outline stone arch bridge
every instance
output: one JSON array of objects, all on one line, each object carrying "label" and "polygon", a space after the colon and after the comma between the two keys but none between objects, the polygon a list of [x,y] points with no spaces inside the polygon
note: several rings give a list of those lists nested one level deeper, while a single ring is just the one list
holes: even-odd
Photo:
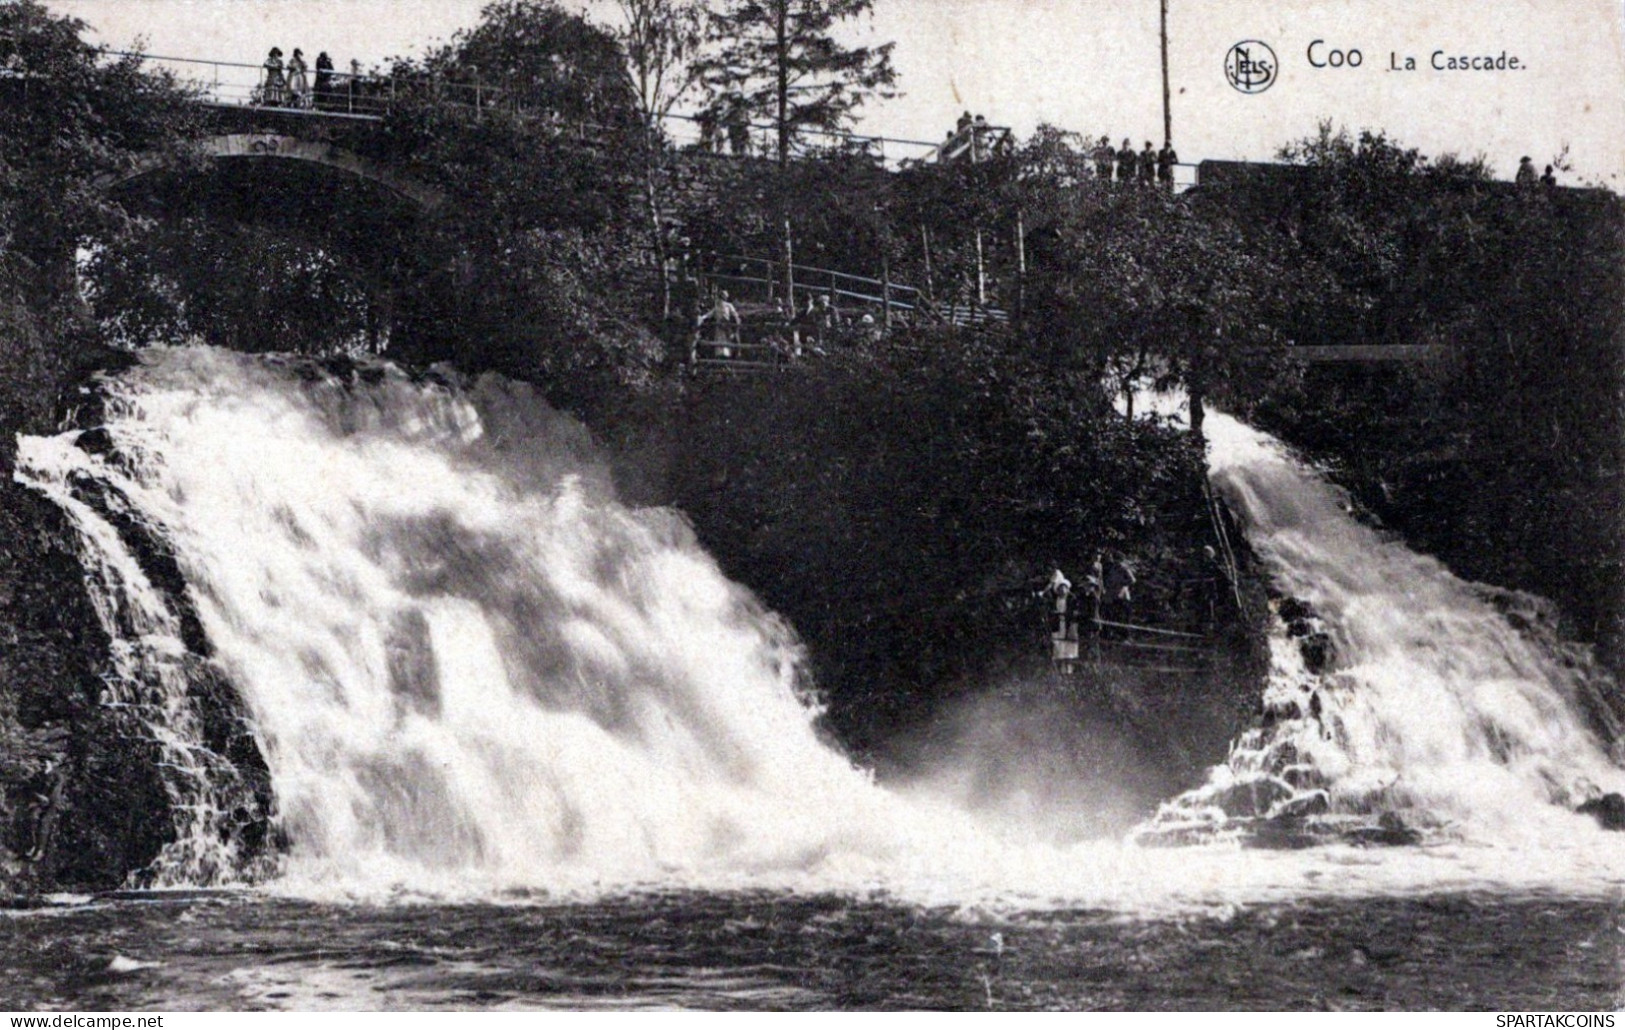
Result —
[{"label": "stone arch bridge", "polygon": [[[335,144],[278,133],[233,133],[207,137],[200,141],[201,154],[212,160],[279,160],[313,163],[375,184],[426,212],[434,211],[445,202],[444,194],[430,186]],[[105,177],[100,185],[109,189],[149,174],[177,166],[177,160],[167,155],[147,155],[122,174]]]}]

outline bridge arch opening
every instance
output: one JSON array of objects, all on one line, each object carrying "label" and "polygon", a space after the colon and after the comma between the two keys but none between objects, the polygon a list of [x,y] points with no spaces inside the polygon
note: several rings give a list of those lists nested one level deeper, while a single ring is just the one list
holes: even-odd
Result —
[{"label": "bridge arch opening", "polygon": [[[274,133],[234,133],[207,137],[198,143],[199,154],[212,161],[239,159],[299,161],[332,169],[375,184],[426,212],[440,208],[445,196],[434,188],[333,143]],[[168,155],[150,155],[121,175],[107,177],[102,184],[104,189],[112,189],[147,175],[178,168],[178,160]]]},{"label": "bridge arch opening", "polygon": [[232,134],[202,141],[206,162],[156,155],[103,184],[135,218],[127,229],[93,241],[80,255],[80,280],[95,317],[126,345],[197,340],[237,350],[315,353],[396,351],[402,324],[441,317],[435,307],[452,293],[443,281],[450,263],[440,249],[438,225],[448,206],[439,191],[334,144],[272,134]]}]

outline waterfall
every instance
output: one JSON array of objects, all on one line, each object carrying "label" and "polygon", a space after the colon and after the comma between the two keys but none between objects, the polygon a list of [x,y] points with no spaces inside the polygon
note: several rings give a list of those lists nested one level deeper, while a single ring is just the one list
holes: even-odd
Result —
[{"label": "waterfall", "polygon": [[[288,873],[332,881],[429,883],[472,876],[503,884],[654,878],[692,866],[740,868],[810,861],[883,797],[863,773],[816,738],[799,643],[789,627],[722,575],[677,513],[620,506],[585,430],[522,387],[493,376],[465,386],[432,377],[416,380],[382,362],[345,368],[189,347],[144,351],[140,365],[101,383],[106,428],[20,440],[19,476],[63,505],[78,527],[105,626],[115,641],[115,704],[139,697],[164,752],[179,838],[160,863],[172,883],[217,881],[236,860],[222,849],[223,764],[199,733],[197,667],[210,666],[239,690],[275,786],[277,826],[289,842]],[[185,578],[183,597],[153,581],[119,516],[128,515],[173,555]],[[212,654],[187,654],[180,623],[194,610]]]},{"label": "waterfall", "polygon": [[[1471,585],[1350,518],[1339,493],[1268,438],[1218,414],[1209,415],[1213,476],[1281,595],[1262,725],[1244,734],[1203,786],[1167,803],[1134,841],[1054,842],[1039,833],[993,837],[942,796],[884,789],[823,739],[794,631],[720,571],[678,512],[621,505],[588,432],[523,386],[492,376],[412,375],[386,363],[259,357],[194,346],[151,349],[98,384],[99,409],[56,437],[20,437],[16,477],[59,503],[76,528],[90,590],[113,647],[106,703],[130,706],[159,747],[175,836],[150,873],[159,884],[205,884],[274,878],[289,890],[494,895],[511,888],[598,891],[649,885],[886,889],[933,905],[989,896],[1022,904],[1098,902],[1143,910],[1191,896],[1225,899],[1305,890],[1304,858],[1235,859],[1226,849],[1140,847],[1278,824],[1326,839],[1505,841],[1508,827],[1590,833],[1568,807],[1622,781],[1590,724],[1608,721],[1584,654],[1543,637],[1539,604]],[[1619,870],[1582,841],[1554,860],[1541,839],[1526,861],[1459,855],[1463,878],[1610,882]],[[1437,871],[1401,862],[1339,868],[1338,890],[1394,890]],[[271,789],[241,761],[241,735],[248,734]],[[1111,789],[1081,764],[1074,796]]]},{"label": "waterfall", "polygon": [[1269,677],[1260,707],[1261,724],[1241,736],[1204,785],[1166,804],[1141,837],[1180,841],[1226,828],[1271,834],[1289,844],[1292,832],[1338,833],[1373,842],[1406,843],[1441,835],[1490,840],[1539,833],[1553,815],[1625,782],[1600,737],[1619,741],[1619,717],[1609,700],[1609,682],[1584,649],[1558,641],[1549,608],[1535,598],[1463,582],[1439,564],[1356,520],[1345,495],[1271,438],[1219,412],[1207,420],[1212,481],[1242,524],[1280,599],[1273,603]]}]

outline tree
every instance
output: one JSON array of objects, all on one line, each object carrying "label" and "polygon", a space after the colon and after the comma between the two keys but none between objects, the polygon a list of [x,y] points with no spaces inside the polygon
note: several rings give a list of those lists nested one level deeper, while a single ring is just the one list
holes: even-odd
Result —
[{"label": "tree", "polygon": [[41,3],[27,1],[0,5],[0,421],[6,428],[0,437],[9,441],[17,428],[43,429],[50,421],[50,407],[82,351],[76,344],[90,338],[74,277],[74,253],[89,240],[119,239],[136,225],[115,194],[103,188],[103,178],[127,170],[138,154],[160,152],[179,155],[197,129],[197,111],[171,77],[147,72],[137,58],[113,58],[83,41],[84,22],[51,14]]},{"label": "tree", "polygon": [[[668,267],[669,255],[661,181],[665,120],[675,105],[699,80],[694,59],[704,39],[705,15],[701,0],[616,0],[623,22],[615,32],[625,56],[625,69],[642,119],[643,189],[657,260],[663,271]],[[662,317],[671,316],[672,297],[670,276],[662,275]]]},{"label": "tree", "polygon": [[112,59],[80,38],[87,26],[76,19],[57,17],[32,0],[0,6],[0,156],[0,254],[29,266],[27,276],[46,298],[71,294],[72,259],[76,246],[91,234],[118,233],[128,223],[121,205],[101,187],[101,178],[125,170],[137,154],[163,149],[179,150],[198,117],[171,76],[146,72],[137,57]]},{"label": "tree", "polygon": [[496,0],[482,8],[479,24],[456,34],[450,42],[427,55],[422,64],[433,76],[456,82],[474,82],[499,90],[504,101],[512,107],[576,127],[591,127],[599,133],[626,125],[634,118],[635,102],[619,45],[609,32],[562,8],[553,0]]},{"label": "tree", "polygon": [[705,8],[698,0],[615,0],[624,23],[614,32],[625,55],[625,68],[646,128],[654,134],[676,105],[699,80],[699,72],[694,60],[705,38]]},{"label": "tree", "polygon": [[714,49],[698,66],[710,96],[713,115],[754,116],[770,120],[776,129],[778,163],[787,166],[790,146],[803,129],[837,130],[850,121],[852,113],[871,96],[892,97],[896,74],[891,62],[892,42],[874,47],[847,47],[832,36],[833,27],[870,11],[874,0],[727,0],[710,14],[709,37]]}]

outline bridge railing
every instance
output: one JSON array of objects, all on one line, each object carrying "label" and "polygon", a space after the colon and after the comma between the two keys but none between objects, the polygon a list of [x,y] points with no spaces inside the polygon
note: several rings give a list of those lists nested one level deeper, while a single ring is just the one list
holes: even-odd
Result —
[{"label": "bridge railing", "polygon": [[179,81],[197,90],[204,102],[224,106],[262,107],[329,115],[380,118],[393,102],[408,97],[427,97],[445,105],[475,111],[515,108],[515,102],[504,90],[479,82],[458,82],[434,75],[391,72],[332,71],[320,78],[314,68],[306,67],[304,93],[294,95],[284,65],[280,90],[269,88],[265,65],[122,51],[107,51],[114,56],[138,58],[149,65],[172,73]]},{"label": "bridge railing", "polygon": [[978,303],[929,300],[918,288],[901,283],[814,266],[790,264],[790,276],[786,276],[784,261],[740,255],[713,255],[700,270],[700,275],[715,287],[730,290],[734,299],[775,305],[788,299],[792,308],[799,311],[820,294],[827,295],[844,317],[852,318],[871,312],[883,326],[900,319],[912,322],[949,323],[960,326],[1000,326],[1009,323],[1009,314],[1001,309]]},{"label": "bridge railing", "polygon": [[[662,119],[662,128],[675,144],[698,152],[741,157],[777,158],[777,127],[773,123],[749,122],[737,127],[731,136],[728,126],[699,115],[669,113]],[[898,166],[927,159],[938,146],[932,142],[895,137],[878,136],[799,126],[790,143],[790,156],[798,160],[839,154],[856,155],[886,166]]]},{"label": "bridge railing", "polygon": [[[534,110],[539,117],[554,117],[500,87],[481,82],[458,82],[439,75],[385,71],[333,70],[319,83],[314,67],[306,67],[307,91],[296,97],[289,89],[268,89],[264,64],[109,50],[111,56],[132,57],[174,74],[178,80],[196,89],[205,103],[231,107],[269,108],[292,113],[367,119],[380,119],[394,102],[405,98],[426,99],[477,115],[494,109],[522,113]],[[791,158],[802,160],[838,155],[854,155],[894,168],[930,162],[980,161],[1015,145],[1009,127],[974,124],[939,142],[799,126],[790,142]],[[698,151],[742,157],[777,158],[777,126],[753,121],[731,127],[699,115],[667,113],[660,125],[671,142]],[[1198,183],[1198,164],[1180,163],[1175,167],[1174,188],[1178,193]],[[605,128],[584,122],[568,128],[589,137]]]},{"label": "bridge railing", "polygon": [[819,294],[827,294],[838,308],[855,301],[857,306],[874,306],[883,312],[913,312],[922,306],[920,291],[911,286],[814,266],[790,264],[791,277],[785,277],[785,263],[777,260],[739,255],[717,255],[709,259],[701,274],[721,287],[736,291],[738,296],[771,304],[786,298],[795,307]]}]

